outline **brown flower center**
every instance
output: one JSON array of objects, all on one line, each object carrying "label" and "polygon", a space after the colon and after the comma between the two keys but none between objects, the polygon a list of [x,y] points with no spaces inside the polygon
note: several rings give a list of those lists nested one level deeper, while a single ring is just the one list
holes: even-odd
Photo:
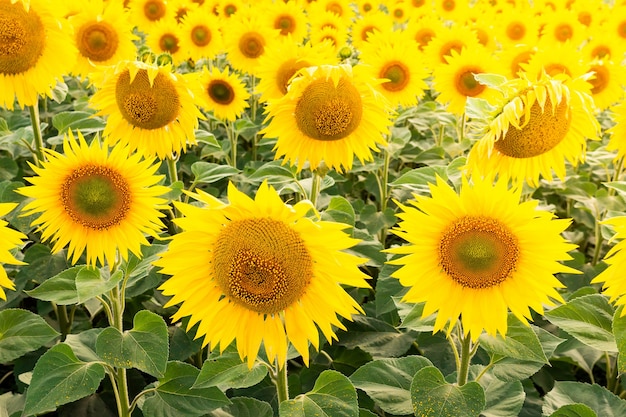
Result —
[{"label": "brown flower center", "polygon": [[159,43],[159,47],[162,52],[167,52],[171,54],[175,54],[179,49],[179,39],[175,34],[171,33],[166,33],[160,36]]},{"label": "brown flower center", "polygon": [[288,14],[284,14],[277,17],[274,23],[274,28],[280,30],[280,34],[284,36],[295,31],[296,27],[296,23],[294,17]]},{"label": "brown flower center", "polygon": [[564,23],[556,26],[554,30],[554,34],[556,39],[561,42],[564,42],[573,37],[573,32],[574,34],[573,28],[568,24]]},{"label": "brown flower center", "polygon": [[379,74],[379,78],[389,79],[389,81],[383,83],[382,87],[387,90],[392,92],[401,91],[407,86],[410,80],[410,70],[402,61],[393,61],[385,64]]},{"label": "brown flower center", "polygon": [[32,7],[27,13],[21,2],[13,4],[6,1],[0,4],[0,74],[10,75],[23,73],[36,65],[44,50],[46,38],[46,32],[40,18]]},{"label": "brown flower center", "polygon": [[460,54],[462,49],[465,45],[462,41],[458,40],[453,40],[448,42],[441,47],[439,51],[439,57],[441,62],[445,64],[447,63],[445,58],[450,55],[453,50]]},{"label": "brown flower center", "polygon": [[265,314],[274,314],[283,310],[295,302],[304,294],[313,274],[313,263],[304,241],[290,226],[280,221],[268,218],[254,218],[232,221],[220,231],[214,248],[213,265],[217,284],[226,296],[234,302],[250,310]]},{"label": "brown flower center", "polygon": [[207,92],[210,98],[215,102],[222,105],[227,105],[231,103],[235,98],[235,94],[233,89],[231,85],[227,82],[222,80],[212,80],[207,87]]},{"label": "brown flower center", "polygon": [[248,32],[241,36],[238,46],[240,51],[244,56],[248,58],[255,59],[261,56],[264,52],[264,46],[265,42],[262,36],[256,32]]},{"label": "brown flower center", "polygon": [[166,13],[166,6],[163,0],[149,0],[144,3],[144,14],[147,19],[153,22],[157,21],[164,17]]},{"label": "brown flower center", "polygon": [[610,57],[611,53],[611,50],[609,46],[603,45],[598,45],[592,50],[591,55],[592,58],[604,59]]},{"label": "brown flower center", "polygon": [[191,39],[194,45],[199,47],[203,47],[207,45],[211,42],[212,38],[212,34],[210,29],[205,25],[197,25],[192,28],[191,33]]},{"label": "brown flower center", "polygon": [[179,95],[173,82],[165,75],[159,72],[151,84],[146,69],[140,69],[131,83],[129,70],[126,70],[119,75],[116,86],[116,96],[118,107],[124,118],[132,125],[136,127],[149,130],[162,128],[170,123],[178,117],[181,105]]},{"label": "brown flower center", "polygon": [[519,249],[518,240],[507,227],[498,220],[480,216],[467,216],[457,220],[444,232],[439,245],[439,262],[443,271],[457,283],[465,288],[478,289],[490,288],[504,282],[515,270],[519,256]]},{"label": "brown flower center", "polygon": [[529,120],[525,120],[525,115],[520,118],[521,130],[511,125],[506,134],[494,143],[495,149],[507,156],[514,158],[529,158],[543,154],[549,151],[559,144],[566,137],[571,121],[569,115],[569,104],[567,99],[563,98],[553,111],[551,100],[547,96],[543,110],[537,101],[531,107]]},{"label": "brown flower center", "polygon": [[102,62],[111,58],[117,50],[119,43],[118,35],[114,28],[107,22],[98,22],[94,21],[80,27],[76,34],[77,47],[81,55],[95,62]]},{"label": "brown flower center", "polygon": [[117,225],[125,218],[130,208],[132,201],[129,185],[125,178],[118,172],[108,167],[97,165],[86,165],[75,170],[67,177],[63,181],[61,188],[61,201],[64,209],[71,219],[84,227],[95,230],[104,230]]},{"label": "brown flower center", "polygon": [[435,31],[429,28],[423,28],[419,30],[418,30],[416,34],[415,35],[415,40],[418,42],[420,51],[421,50],[423,50],[428,44],[436,35]]},{"label": "brown flower center", "polygon": [[277,71],[276,76],[276,85],[283,95],[287,93],[289,84],[292,77],[301,69],[310,66],[309,62],[302,60],[290,59],[282,64]]},{"label": "brown flower center", "polygon": [[455,79],[456,80],[455,85],[457,91],[462,95],[469,97],[474,97],[482,93],[486,89],[485,85],[481,84],[475,79],[474,74],[483,72],[480,68],[476,67],[462,67],[457,73]]},{"label": "brown flower center", "polygon": [[456,4],[454,0],[443,0],[441,4],[443,10],[450,12],[454,10],[456,6]]},{"label": "brown flower center", "polygon": [[303,92],[295,108],[295,116],[298,127],[305,135],[318,140],[338,140],[346,137],[356,130],[360,123],[362,114],[362,103],[360,94],[348,79],[342,76],[336,87],[332,80],[319,79],[312,82]]},{"label": "brown flower center", "polygon": [[605,66],[595,64],[591,66],[590,71],[595,72],[594,77],[589,80],[592,85],[591,93],[594,95],[598,94],[605,90],[609,84],[610,80],[610,74],[608,70]]},{"label": "brown flower center", "polygon": [[509,24],[506,28],[506,36],[511,40],[516,41],[520,40],[525,36],[526,30],[526,26],[520,22],[514,21]]}]

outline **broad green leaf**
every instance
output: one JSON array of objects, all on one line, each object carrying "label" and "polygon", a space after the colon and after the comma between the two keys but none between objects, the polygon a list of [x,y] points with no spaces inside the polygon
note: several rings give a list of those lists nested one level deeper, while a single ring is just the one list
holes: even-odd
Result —
[{"label": "broad green leaf", "polygon": [[55,114],[52,118],[52,125],[58,130],[60,134],[66,134],[69,129],[74,131],[79,130],[84,134],[92,133],[98,131],[103,130],[105,126],[104,120],[100,117],[94,117],[94,112],[76,111],[68,111],[66,112],[62,112]]},{"label": "broad green leaf", "polygon": [[298,396],[294,399],[281,402],[279,408],[279,417],[358,417],[359,412],[356,389],[347,377],[336,371],[330,370],[326,370],[319,375],[312,390],[304,394]]},{"label": "broad green leaf", "polygon": [[33,370],[31,383],[27,391],[24,412],[25,417],[56,409],[60,405],[75,401],[94,393],[99,386],[106,373],[102,364],[93,362],[82,362],[74,354],[70,346],[63,342],[54,346],[40,357]]},{"label": "broad green leaf", "polygon": [[606,297],[600,294],[594,294],[575,298],[567,303],[545,313],[545,317],[551,322],[582,342],[590,346],[603,351],[616,352],[618,351],[615,339],[612,332],[612,322],[614,313],[614,309],[609,303]]},{"label": "broad green leaf", "polygon": [[373,358],[397,357],[407,352],[414,340],[415,335],[410,332],[404,333],[399,331],[389,324],[383,321],[372,317],[358,315],[353,317],[353,322],[346,323],[347,331],[340,333],[338,343],[350,349],[359,348],[371,354]]},{"label": "broad green leaf", "polygon": [[269,162],[261,166],[248,175],[247,179],[254,182],[260,182],[264,180],[273,185],[293,182],[296,178],[296,168],[288,165],[283,165],[281,160]]},{"label": "broad green leaf", "polygon": [[17,176],[18,172],[19,172],[19,168],[17,164],[13,158],[7,157],[2,157],[0,160],[0,180],[10,180]]},{"label": "broad green leaf", "polygon": [[213,183],[221,179],[226,178],[239,173],[239,170],[231,166],[201,161],[191,164],[191,170],[194,176],[194,182],[199,183]]},{"label": "broad green leaf", "polygon": [[249,369],[247,363],[241,361],[237,352],[224,352],[223,354],[206,360],[201,369],[193,388],[206,388],[215,386],[222,390],[233,388],[243,388],[252,386],[264,379],[268,372],[267,367],[259,363],[255,363],[252,369]]},{"label": "broad green leaf", "polygon": [[203,416],[212,411],[230,404],[229,399],[216,387],[196,389],[192,387],[200,371],[195,367],[186,363],[173,361],[167,363],[167,368],[163,377],[159,379],[155,391],[147,394],[145,400],[140,406],[145,416],[156,417],[190,417]]},{"label": "broad green leaf", "polygon": [[397,310],[396,303],[393,297],[398,297],[398,300],[407,290],[407,288],[402,286],[397,278],[389,276],[400,267],[396,265],[384,264],[379,273],[376,283],[376,295],[375,299],[376,307],[376,316],[379,317],[384,314]]},{"label": "broad green leaf", "polygon": [[493,336],[483,333],[479,338],[480,346],[490,354],[522,360],[539,362],[544,364],[548,364],[548,360],[543,351],[540,341],[530,326],[524,324],[510,312],[507,318],[507,328],[506,337],[502,337],[501,335]]},{"label": "broad green leaf", "polygon": [[552,360],[562,360],[574,364],[582,369],[590,375],[592,374],[594,366],[600,358],[604,356],[604,352],[600,351],[589,346],[572,337],[570,337],[558,346],[553,355]]},{"label": "broad green leaf", "polygon": [[184,361],[199,351],[202,347],[202,338],[194,339],[195,331],[191,332],[185,331],[188,321],[188,317],[183,321],[181,326],[169,326],[168,331],[170,340],[169,343],[169,361]]},{"label": "broad green leaf", "polygon": [[584,404],[576,404],[569,404],[561,407],[548,417],[599,417],[591,408]]},{"label": "broad green leaf", "polygon": [[195,130],[195,137],[196,141],[205,145],[205,147],[212,148],[216,151],[222,150],[214,134],[205,130]]},{"label": "broad green leaf", "polygon": [[92,298],[109,291],[116,286],[121,280],[123,276],[120,270],[108,279],[104,279],[101,275],[100,270],[82,265],[70,268],[45,281],[41,285],[30,291],[26,291],[29,296],[42,300],[54,302],[60,305],[66,305],[82,303]]},{"label": "broad green leaf", "polygon": [[92,362],[103,361],[96,353],[96,345],[97,339],[104,329],[100,328],[95,328],[93,329],[86,330],[76,334],[68,334],[64,342],[64,343],[70,346],[77,357],[79,359],[86,362]]},{"label": "broad green leaf", "polygon": [[123,267],[128,275],[128,279],[126,287],[126,297],[129,298],[142,294],[147,291],[154,288],[160,284],[161,278],[160,274],[156,272],[153,262],[158,259],[160,254],[167,249],[167,245],[152,243],[151,245],[143,246],[142,249],[141,258],[139,259],[134,255],[130,255],[127,264]]},{"label": "broad green leaf", "polygon": [[406,357],[375,360],[364,365],[355,371],[350,378],[355,387],[365,391],[381,409],[388,413],[398,415],[413,414],[410,389],[413,378],[417,371],[433,364],[427,359],[420,356],[408,356]]},{"label": "broad green leaf", "polygon": [[600,385],[595,384],[591,385],[586,383],[566,381],[556,381],[553,389],[544,396],[543,415],[550,415],[564,405],[581,403],[586,405],[594,411],[598,416],[607,417],[622,417],[626,415],[626,401],[620,398]]},{"label": "broad green leaf", "polygon": [[11,392],[7,392],[0,395],[0,417],[9,417],[15,415],[20,416],[24,407],[24,403],[25,397],[23,394],[16,394]]},{"label": "broad green leaf", "polygon": [[398,311],[402,321],[400,328],[405,328],[420,332],[432,332],[434,328],[434,324],[436,319],[436,313],[423,317],[422,316],[425,303],[410,304],[401,302],[399,298],[394,298]]},{"label": "broad green leaf", "polygon": [[354,209],[350,203],[345,197],[339,196],[332,197],[328,206],[322,214],[322,218],[325,220],[333,221],[354,226],[355,222],[355,213]]},{"label": "broad green leaf", "polygon": [[478,417],[485,407],[485,394],[480,384],[473,381],[459,387],[455,384],[448,383],[439,369],[433,366],[428,366],[421,369],[415,374],[411,386],[411,397],[414,415],[424,417],[446,417],[453,416]]},{"label": "broad green leaf", "polygon": [[273,417],[274,415],[272,407],[266,402],[252,398],[242,397],[233,397],[231,400],[233,403],[212,411],[207,414],[206,417]]},{"label": "broad green leaf", "polygon": [[392,187],[409,186],[424,186],[430,184],[436,184],[436,178],[438,176],[445,180],[447,171],[445,166],[435,166],[433,167],[423,167],[414,169],[403,174],[391,183]]},{"label": "broad green leaf", "polygon": [[121,334],[116,328],[108,327],[101,332],[96,341],[96,353],[108,364],[115,367],[128,368],[134,367],[155,377],[162,377],[166,369],[168,354],[168,338],[167,327],[161,316],[146,310],[141,310],[134,317],[132,329]]},{"label": "broad green leaf", "polygon": [[59,336],[59,333],[46,323],[42,317],[29,311],[20,309],[7,309],[0,311],[0,363],[7,363],[27,353],[35,350]]},{"label": "broad green leaf", "polygon": [[618,361],[617,365],[619,374],[622,374],[626,372],[626,315],[622,316],[623,310],[623,306],[620,306],[615,313],[613,320],[612,331],[615,336],[617,346],[618,350]]},{"label": "broad green leaf", "polygon": [[[525,399],[525,395],[522,383],[518,381],[505,382],[498,379],[493,375],[486,373],[477,381],[483,388],[486,400],[485,409],[480,413],[481,417],[517,417],[523,406]],[[470,370],[471,379],[475,379],[484,368],[483,366],[472,366]]]}]

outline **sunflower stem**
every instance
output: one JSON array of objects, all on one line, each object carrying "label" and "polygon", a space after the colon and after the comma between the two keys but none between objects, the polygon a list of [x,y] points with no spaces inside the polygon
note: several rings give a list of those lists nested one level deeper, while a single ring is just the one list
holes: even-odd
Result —
[{"label": "sunflower stem", "polygon": [[[125,307],[125,287],[127,282],[128,276],[125,276],[124,279],[119,287],[114,287],[110,293],[110,297],[112,306],[113,320],[112,326],[122,333],[123,333],[123,315]],[[130,403],[127,379],[127,373],[125,368],[117,368],[115,371],[115,378],[118,391],[118,395],[116,398],[119,413],[119,417],[130,417]]]},{"label": "sunflower stem", "polygon": [[[617,164],[615,164],[614,168],[613,177],[608,181],[618,181],[621,176],[624,166],[624,157],[621,157],[617,162]],[[615,195],[617,189],[610,187],[607,193],[611,196]]]},{"label": "sunflower stem", "polygon": [[[387,208],[389,196],[388,182],[389,174],[389,170],[391,155],[388,148],[383,149],[384,155],[384,162],[382,167],[381,172],[380,178],[377,178],[379,187],[380,203],[380,209],[383,214]],[[384,248],[387,234],[387,228],[383,227],[380,231],[379,241]]]},{"label": "sunflower stem", "polygon": [[281,367],[276,360],[276,368],[274,374],[275,376],[273,380],[276,386],[278,402],[279,405],[281,402],[289,400],[288,386],[287,371],[287,363],[283,363]]},{"label": "sunflower stem", "polygon": [[225,121],[227,135],[231,148],[230,164],[233,168],[237,168],[237,135],[235,134],[235,130],[234,123],[229,121]]},{"label": "sunflower stem", "polygon": [[177,159],[172,156],[167,156],[166,161],[168,172],[168,176],[170,181],[170,185],[172,185],[176,182],[178,181]]},{"label": "sunflower stem", "polygon": [[318,172],[317,174],[317,170],[314,170],[312,179],[311,190],[309,198],[314,208],[317,208],[317,201],[320,191],[322,178],[323,178]]},{"label": "sunflower stem", "polygon": [[71,329],[72,324],[67,312],[67,309],[65,305],[59,305],[52,303],[53,308],[55,312],[61,334],[61,340],[64,341],[69,333]]},{"label": "sunflower stem", "polygon": [[466,384],[468,378],[470,361],[472,356],[471,353],[471,338],[469,334],[461,337],[460,367],[457,371],[457,382],[458,386],[462,386]]},{"label": "sunflower stem", "polygon": [[39,113],[38,100],[35,104],[29,107],[30,116],[34,139],[35,141],[35,162],[37,166],[41,166],[41,164],[44,160],[44,151],[43,153],[44,145],[40,122],[40,117]]},{"label": "sunflower stem", "polygon": [[600,256],[602,247],[602,241],[603,241],[600,222],[602,217],[600,210],[596,210],[597,214],[595,220],[594,232],[595,236],[595,244],[593,256],[592,261],[592,266],[595,266],[599,261]]}]

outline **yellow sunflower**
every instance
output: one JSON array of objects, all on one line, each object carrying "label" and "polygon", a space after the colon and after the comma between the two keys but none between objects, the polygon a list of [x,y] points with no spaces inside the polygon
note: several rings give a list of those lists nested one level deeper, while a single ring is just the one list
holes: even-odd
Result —
[{"label": "yellow sunflower", "polygon": [[352,315],[364,312],[341,286],[368,287],[366,275],[357,268],[366,260],[344,252],[358,242],[343,231],[345,224],[313,220],[305,215],[314,208],[307,202],[301,202],[292,207],[283,203],[275,189],[263,182],[253,200],[230,184],[228,190],[229,203],[225,204],[203,191],[195,196],[205,207],[179,203],[175,205],[185,217],[174,220],[184,230],[173,237],[168,249],[154,265],[162,267],[161,273],[172,275],[160,288],[164,295],[173,296],[165,306],[181,304],[173,319],[189,316],[188,330],[199,322],[196,338],[204,336],[203,344],[222,351],[235,340],[240,355],[252,368],[262,343],[270,363],[276,362],[281,368],[285,364],[289,342],[299,352],[305,363],[309,363],[309,343],[319,349],[319,330],[329,342],[336,338],[334,327],[345,329],[337,316],[351,320]]},{"label": "yellow sunflower", "polygon": [[[20,261],[10,252],[17,247],[21,246],[23,242],[27,237],[22,233],[9,227],[7,221],[0,219],[0,299],[6,300],[5,288],[13,290],[15,289],[15,285],[8,276],[2,264],[20,265],[24,265],[24,262]],[[18,205],[14,203],[0,203],[0,217],[3,217],[13,210]]]},{"label": "yellow sunflower", "polygon": [[[613,246],[606,255],[604,261],[609,265],[606,269],[592,279],[591,283],[603,283],[602,293],[609,297],[609,301],[617,306],[622,306],[626,304],[626,277],[623,272],[626,265],[626,250],[623,249],[626,245],[624,238],[626,234],[626,216],[617,216],[604,221],[602,223],[612,226],[615,232],[615,236],[611,239],[620,239],[620,241]],[[623,309],[621,313],[622,318],[626,313],[626,309]]]},{"label": "yellow sunflower", "polygon": [[590,84],[581,78],[564,81],[551,78],[544,74],[537,82],[521,73],[521,77],[509,81],[500,87],[503,95],[492,115],[486,115],[488,129],[484,136],[472,147],[468,156],[468,169],[492,178],[498,176],[510,179],[517,183],[525,180],[530,186],[537,186],[540,175],[551,181],[553,170],[559,179],[565,180],[565,158],[574,166],[585,159],[586,139],[598,140],[599,125],[594,115],[593,101],[589,93]]},{"label": "yellow sunflower", "polygon": [[537,50],[536,45],[518,44],[510,47],[501,49],[495,53],[495,57],[499,60],[504,72],[503,73],[508,79],[517,78],[520,72],[524,72],[524,66],[527,65],[530,60]]},{"label": "yellow sunflower", "polygon": [[592,72],[593,76],[589,80],[592,86],[591,92],[595,105],[598,110],[604,110],[619,101],[624,96],[624,87],[626,84],[626,67],[617,64],[609,59],[604,60],[595,60],[588,64],[588,72]]},{"label": "yellow sunflower", "polygon": [[217,15],[222,19],[229,19],[242,9],[246,9],[246,5],[244,0],[219,0],[215,2],[216,4],[215,10]]},{"label": "yellow sunflower", "polygon": [[86,76],[95,70],[95,65],[109,66],[114,65],[123,60],[132,60],[136,58],[137,49],[133,41],[138,38],[132,33],[133,27],[129,19],[129,14],[120,2],[105,2],[101,0],[94,0],[83,4],[82,11],[68,19],[74,28],[75,43],[79,52],[76,64],[71,72],[75,75]]},{"label": "yellow sunflower", "polygon": [[77,141],[70,130],[63,143],[63,153],[46,150],[47,161],[42,162],[42,167],[32,166],[37,176],[26,178],[31,185],[19,188],[17,192],[33,199],[23,209],[24,215],[41,214],[32,224],[38,226],[42,241],[53,241],[53,254],[68,246],[68,257],[74,265],[85,251],[87,264],[93,266],[106,264],[111,268],[116,263],[118,254],[126,260],[129,252],[141,257],[141,245],[148,245],[145,235],[156,237],[163,226],[160,219],[164,215],[158,210],[165,209],[166,200],[159,197],[170,191],[167,187],[156,185],[163,177],[155,174],[159,166],[148,160],[143,160],[139,154],[129,154],[126,147],[117,145],[110,151],[95,138],[89,146],[79,131]]},{"label": "yellow sunflower", "polygon": [[534,18],[532,10],[519,8],[505,7],[494,21],[494,30],[497,41],[502,45],[502,49],[505,50],[519,44],[535,45],[539,37],[539,26],[536,18]]},{"label": "yellow sunflower", "polygon": [[259,65],[259,59],[264,53],[268,43],[275,41],[279,35],[279,31],[271,28],[265,24],[261,17],[246,9],[240,10],[234,15],[228,19],[228,23],[223,25],[222,29],[225,47],[229,61],[233,68],[251,75],[255,75]]},{"label": "yellow sunflower", "polygon": [[351,26],[351,32],[350,37],[353,48],[359,49],[367,42],[369,35],[376,31],[377,31],[387,34],[392,32],[394,23],[390,15],[380,10],[378,11],[373,11],[362,17],[356,19],[354,23]]},{"label": "yellow sunflower", "polygon": [[468,97],[481,98],[491,102],[501,95],[498,91],[478,82],[474,75],[483,74],[504,73],[499,63],[485,47],[481,46],[465,48],[459,54],[454,50],[446,59],[448,63],[437,65],[433,70],[433,88],[440,94],[436,97],[436,101],[446,106],[449,112],[461,115],[465,112],[465,105]]},{"label": "yellow sunflower", "polygon": [[464,19],[468,13],[469,6],[467,0],[431,0],[434,5],[435,13],[439,16],[444,20],[447,20],[457,22]]},{"label": "yellow sunflower", "polygon": [[307,161],[312,169],[316,169],[323,160],[328,167],[341,171],[351,169],[355,155],[361,162],[372,159],[371,150],[377,150],[376,144],[386,145],[384,134],[388,133],[391,122],[390,108],[387,100],[372,87],[370,82],[379,82],[366,76],[358,66],[354,68],[346,64],[337,66],[326,65],[304,68],[292,82],[286,95],[278,100],[269,102],[266,108],[267,120],[271,119],[270,123],[262,132],[265,136],[277,138],[275,159],[285,156],[285,161],[302,169]]},{"label": "yellow sunflower", "polygon": [[337,64],[338,60],[335,48],[330,41],[313,44],[309,43],[298,43],[289,36],[285,36],[268,47],[265,54],[260,59],[257,74],[260,79],[255,91],[261,94],[260,98],[261,102],[282,98],[286,93],[291,79],[300,69],[311,66]]},{"label": "yellow sunflower", "polygon": [[594,0],[575,0],[571,5],[571,10],[576,16],[579,22],[585,26],[590,27],[598,24],[607,18],[609,10],[607,3]]},{"label": "yellow sunflower", "polygon": [[350,25],[354,16],[354,12],[351,6],[352,0],[317,0],[310,3],[308,10],[308,15],[313,16],[325,13],[330,13],[335,15],[342,21],[345,26]]},{"label": "yellow sunflower", "polygon": [[108,116],[104,134],[109,142],[121,142],[129,147],[131,152],[136,150],[147,157],[158,156],[161,160],[174,153],[185,151],[187,144],[195,144],[195,130],[202,115],[196,106],[187,86],[187,78],[183,75],[172,74],[170,66],[161,67],[136,61],[123,61],[114,67],[107,68],[96,82],[98,89],[91,98],[90,105],[98,110],[97,114]]},{"label": "yellow sunflower", "polygon": [[197,61],[202,58],[213,59],[224,50],[222,38],[220,22],[217,16],[207,12],[203,7],[189,12],[184,17],[180,25],[179,33],[180,35],[179,44],[183,54],[187,57]]},{"label": "yellow sunflower", "polygon": [[[434,39],[444,26],[442,21],[437,16],[430,14],[418,18],[412,17],[408,20],[404,31],[410,34],[413,39],[418,43],[418,47],[421,52],[423,52],[430,42]],[[431,62],[428,66],[432,66]]]},{"label": "yellow sunflower", "polygon": [[625,57],[623,55],[626,50],[626,4],[621,4],[616,2],[616,3],[611,10],[607,19],[600,27],[599,31],[597,26],[593,34],[600,33],[605,33],[612,37],[617,51],[621,52],[621,55],[613,57],[613,59],[619,62]]},{"label": "yellow sunflower", "polygon": [[591,61],[595,59],[605,60],[610,59],[620,62],[622,59],[626,50],[625,48],[626,42],[622,41],[620,42],[619,38],[613,35],[599,27],[593,26],[593,34],[589,40],[583,46],[581,50],[583,55],[583,59],[587,61]]},{"label": "yellow sunflower", "polygon": [[541,34],[541,38],[553,42],[569,42],[575,46],[580,46],[588,35],[587,27],[580,22],[575,14],[568,10],[562,10],[545,14],[545,24],[542,29]]},{"label": "yellow sunflower", "polygon": [[167,0],[128,0],[127,5],[131,14],[131,21],[137,26],[140,31],[145,32],[153,25],[160,20],[167,17],[174,17],[167,5]]},{"label": "yellow sunflower", "polygon": [[268,26],[278,30],[283,37],[289,36],[299,44],[303,42],[308,33],[307,22],[307,17],[302,7],[295,1],[281,1],[269,3],[265,6],[261,12]]},{"label": "yellow sunflower", "polygon": [[338,53],[340,49],[346,45],[348,37],[348,31],[344,28],[339,29],[329,26],[322,27],[311,27],[309,42],[315,46],[325,43],[329,43],[333,48],[336,53]]},{"label": "yellow sunflower", "polygon": [[537,44],[537,50],[532,56],[526,64],[519,64],[530,77],[535,77],[539,78],[544,72],[553,77],[577,78],[583,76],[587,70],[580,49],[570,42],[564,42],[560,43],[542,41]]},{"label": "yellow sunflower", "polygon": [[438,312],[433,331],[444,330],[448,322],[448,335],[460,317],[464,334],[475,341],[483,331],[494,336],[498,333],[505,337],[507,330],[507,315],[509,310],[525,324],[532,319],[530,309],[542,314],[544,305],[554,305],[552,299],[563,302],[562,296],[555,289],[564,287],[554,274],[563,272],[574,273],[579,272],[558,262],[571,259],[567,252],[577,247],[565,240],[560,234],[570,225],[570,220],[555,219],[552,213],[537,209],[537,201],[531,200],[520,203],[521,187],[508,190],[506,180],[494,184],[489,180],[474,178],[472,183],[464,178],[459,194],[439,177],[436,185],[430,184],[431,197],[415,195],[409,206],[401,205],[400,223],[391,231],[409,243],[386,251],[405,256],[388,262],[402,267],[391,275],[399,279],[401,284],[410,288],[402,300],[413,303],[424,302],[423,317]]},{"label": "yellow sunflower", "polygon": [[222,71],[215,67],[210,70],[203,68],[201,74],[200,83],[202,90],[200,94],[194,96],[205,110],[212,111],[216,118],[223,120],[235,121],[248,106],[248,99],[250,95],[244,82],[234,73],[229,73],[229,68],[227,67]]},{"label": "yellow sunflower", "polygon": [[435,37],[432,39],[424,49],[424,53],[426,56],[428,67],[432,69],[440,63],[447,64],[446,57],[450,56],[452,51],[460,53],[463,48],[476,48],[480,46],[476,33],[472,31],[469,27],[465,26],[453,25],[455,26],[441,26]]},{"label": "yellow sunflower", "polygon": [[173,17],[167,17],[161,19],[146,29],[146,45],[157,55],[165,53],[171,55],[173,63],[178,64],[188,58],[185,53],[180,44],[182,36],[181,29]]},{"label": "yellow sunflower", "polygon": [[51,95],[51,90],[73,66],[76,60],[77,52],[73,42],[71,28],[52,9],[47,1],[39,0],[29,0],[30,6],[27,10],[26,2],[10,0],[0,0],[0,106],[12,110],[16,99],[20,107],[31,106],[36,103],[40,94]]},{"label": "yellow sunflower", "polygon": [[367,41],[363,46],[359,59],[372,79],[384,79],[385,82],[375,84],[376,89],[387,98],[394,107],[400,105],[406,107],[414,106],[428,88],[425,80],[429,75],[421,56],[415,53],[419,47],[409,33],[399,31],[382,33],[384,32],[376,31],[369,36]]}]

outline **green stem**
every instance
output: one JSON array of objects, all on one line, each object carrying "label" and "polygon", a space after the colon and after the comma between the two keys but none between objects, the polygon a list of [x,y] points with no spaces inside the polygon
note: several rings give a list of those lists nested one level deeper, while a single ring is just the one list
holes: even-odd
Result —
[{"label": "green stem", "polygon": [[[112,305],[113,321],[111,325],[123,333],[123,315],[125,307],[125,289],[128,279],[128,275],[126,275],[119,287],[114,287],[110,293],[110,297]],[[119,395],[116,399],[118,404],[119,417],[130,417],[130,404],[127,379],[127,373],[125,368],[118,368],[115,372],[115,377]]]},{"label": "green stem", "polygon": [[314,170],[313,173],[311,189],[309,199],[314,207],[317,208],[317,201],[320,191],[321,186],[322,176],[319,174]]},{"label": "green stem", "polygon": [[600,222],[602,217],[602,213],[597,208],[596,214],[594,230],[595,236],[595,244],[593,256],[592,261],[592,266],[595,266],[599,261],[602,245],[603,237],[602,239],[601,227]]},{"label": "green stem", "polygon": [[57,305],[53,303],[53,307],[56,313],[57,318],[61,334],[61,340],[64,341],[70,332],[72,324],[69,318],[66,305]]},{"label": "green stem", "polygon": [[276,361],[276,367],[273,380],[277,391],[278,403],[289,400],[288,386],[287,371],[287,364],[285,363],[280,366]]},{"label": "green stem", "polygon": [[461,117],[461,124],[459,134],[459,142],[462,142],[465,136],[465,135],[466,116],[464,112],[463,115]]},{"label": "green stem", "polygon": [[116,378],[118,387],[119,395],[119,401],[118,405],[119,417],[130,417],[130,405],[128,389],[127,380],[127,373],[125,368],[118,368],[116,372]]},{"label": "green stem", "polygon": [[471,338],[469,334],[465,336],[462,336],[461,342],[460,365],[457,371],[457,382],[459,386],[463,386],[467,382],[469,371],[469,366],[471,358]]},{"label": "green stem", "polygon": [[[391,157],[391,154],[388,149],[384,149],[384,161],[383,166],[381,172],[381,177],[378,181],[380,198],[380,209],[383,214],[387,208],[388,204],[389,196],[389,189],[388,185],[389,181],[389,169]],[[387,228],[384,227],[380,230],[379,241],[384,248],[387,235]]]},{"label": "green stem", "polygon": [[44,154],[43,150],[45,146],[44,145],[40,123],[40,118],[39,114],[38,101],[33,105],[29,107],[30,116],[34,139],[35,141],[35,162],[37,166],[41,166],[41,164],[44,160]]},{"label": "green stem", "polygon": [[227,135],[231,148],[230,165],[235,168],[237,168],[237,136],[234,130],[234,125],[232,122],[226,121],[225,124]]},{"label": "green stem", "polygon": [[170,185],[171,185],[178,181],[177,159],[171,156],[166,157],[166,161],[168,172],[168,176],[170,181]]},{"label": "green stem", "polygon": [[[618,160],[616,166],[615,164],[613,176],[610,180],[611,181],[616,182],[614,181],[618,181],[621,176],[624,166],[624,157],[623,157]],[[609,188],[608,193],[611,196],[615,195],[616,191],[614,188]]]}]

